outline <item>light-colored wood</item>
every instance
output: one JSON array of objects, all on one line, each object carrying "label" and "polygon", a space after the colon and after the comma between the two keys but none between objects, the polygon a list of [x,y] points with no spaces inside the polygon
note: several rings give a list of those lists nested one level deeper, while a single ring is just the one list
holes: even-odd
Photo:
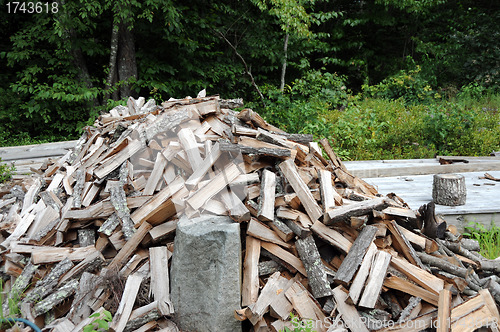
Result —
[{"label": "light-colored wood", "polygon": [[342,316],[343,320],[347,326],[351,331],[362,332],[370,332],[367,328],[357,310],[353,305],[346,303],[348,297],[347,292],[344,287],[338,286],[333,290],[333,294],[335,301],[337,305],[337,309]]},{"label": "light-colored wood", "polygon": [[245,257],[243,267],[243,274],[242,295],[241,306],[248,306],[256,302],[258,297],[259,291],[259,271],[258,267],[260,254],[261,241],[251,236],[246,236],[246,246]]},{"label": "light-colored wood", "polygon": [[[323,321],[324,323],[325,316],[318,304],[304,286],[298,282],[294,282],[285,292],[286,296],[293,306],[293,307],[300,317],[305,320],[310,319],[314,321]],[[318,325],[319,331],[326,331],[324,326]]]},{"label": "light-colored wood", "polygon": [[276,190],[276,175],[267,169],[262,172],[261,191],[259,205],[258,219],[265,221],[270,221],[274,220],[275,190]]},{"label": "light-colored wood", "polygon": [[139,275],[130,275],[127,279],[123,293],[120,302],[119,306],[116,312],[110,325],[111,329],[116,332],[123,332],[127,323],[133,308],[143,277]]},{"label": "light-colored wood", "polygon": [[393,247],[399,252],[411,263],[425,270],[426,269],[417,255],[414,249],[404,235],[400,231],[395,221],[391,220],[392,221],[386,221],[385,223],[388,229],[392,233]]},{"label": "light-colored wood", "polygon": [[438,294],[443,290],[444,286],[444,282],[442,279],[435,276],[427,271],[420,268],[410,263],[403,258],[397,257],[393,257],[391,261],[391,265],[397,270],[404,274],[410,279],[427,290],[432,292]]},{"label": "light-colored wood", "polygon": [[11,252],[18,253],[31,254],[31,258],[34,264],[42,264],[58,262],[66,258],[70,259],[72,261],[79,261],[84,259],[96,251],[94,246],[91,246],[80,248],[54,247],[50,246],[36,246],[21,244],[17,242],[13,242],[11,245]]},{"label": "light-colored wood", "polygon": [[451,173],[453,174],[435,174],[433,178],[433,186],[432,193],[433,201],[437,204],[451,206],[464,205],[466,202],[467,193],[466,188],[465,179],[464,175]]},{"label": "light-colored wood", "polygon": [[370,271],[374,257],[378,250],[376,246],[372,243],[369,247],[357,272],[349,289],[349,297],[352,302],[352,304],[357,305],[360,297],[365,287],[365,283],[367,279],[370,274]]},{"label": "light-colored wood", "polygon": [[158,152],[156,157],[156,161],[155,161],[153,170],[150,175],[143,191],[143,195],[153,195],[158,184],[158,183],[162,177],[165,168],[167,163],[167,161],[163,155],[159,152]]},{"label": "light-colored wood", "polygon": [[288,281],[286,278],[280,276],[279,271],[270,276],[266,284],[262,290],[256,302],[247,307],[247,310],[245,311],[246,315],[252,324],[256,324],[263,316],[269,309],[270,304],[274,301],[278,294],[278,292],[283,291],[283,288],[287,285]]},{"label": "light-colored wood", "polygon": [[287,263],[302,274],[303,276],[307,276],[307,273],[303,264],[301,260],[296,256],[277,245],[269,242],[262,241],[260,246],[270,253]]},{"label": "light-colored wood", "polygon": [[288,159],[278,165],[279,167],[301,201],[307,213],[312,221],[316,221],[322,216],[322,212],[316,201],[312,195],[308,187],[300,177],[297,171],[297,169],[292,159]]},{"label": "light-colored wood", "polygon": [[153,242],[157,242],[175,232],[178,221],[179,220],[171,220],[154,227],[149,231],[149,233],[151,237]]},{"label": "light-colored wood", "polygon": [[295,209],[291,209],[283,206],[280,206],[277,210],[275,215],[279,218],[287,219],[297,221],[305,228],[307,228],[311,227],[313,223],[307,214],[304,213]]},{"label": "light-colored wood", "polygon": [[337,272],[335,277],[335,281],[341,284],[345,285],[349,284],[359,268],[368,249],[373,242],[375,235],[377,231],[377,227],[369,225],[364,227],[352,245],[347,255],[342,262]]},{"label": "light-colored wood", "polygon": [[142,206],[134,211],[131,215],[131,219],[136,225],[148,220],[152,216],[160,209],[163,204],[183,187],[183,182],[181,178],[175,181],[155,195],[146,203]]},{"label": "light-colored wood", "polygon": [[203,163],[196,139],[192,131],[188,128],[183,128],[177,134],[180,142],[183,148],[187,155],[188,160],[192,170],[196,170]]},{"label": "light-colored wood", "polygon": [[439,296],[433,292],[427,290],[423,288],[401,278],[396,276],[390,276],[385,279],[384,284],[385,287],[398,290],[411,295],[422,298],[425,301],[433,305],[438,306],[438,300]]},{"label": "light-colored wood", "polygon": [[325,223],[326,225],[330,225],[339,222],[344,222],[348,223],[351,216],[360,216],[371,213],[372,210],[382,210],[388,206],[389,202],[387,198],[381,197],[368,200],[338,207],[329,211],[324,215]]},{"label": "light-colored wood", "polygon": [[389,264],[392,256],[388,253],[383,251],[378,251],[374,257],[370,271],[370,274],[366,283],[365,289],[361,298],[358,304],[359,306],[369,308],[374,308],[375,306],[382,288]]},{"label": "light-colored wood", "polygon": [[329,243],[335,247],[347,253],[348,253],[352,245],[352,243],[341,234],[337,231],[326,226],[322,223],[318,221],[315,221],[311,228],[312,231],[321,238]]},{"label": "light-colored wood", "polygon": [[291,248],[291,245],[285,242],[270,228],[266,225],[254,218],[251,218],[250,222],[249,222],[247,230],[247,234],[259,239],[263,241],[274,243],[279,245],[285,248]]},{"label": "light-colored wood", "polygon": [[221,155],[221,152],[219,147],[219,143],[216,143],[212,148],[209,154],[205,158],[201,164],[195,169],[191,175],[186,181],[186,185],[190,190],[194,188],[203,178],[208,171],[215,163]]},{"label": "light-colored wood", "polygon": [[150,289],[150,295],[152,295],[153,299],[157,301],[170,302],[169,274],[168,265],[168,250],[166,246],[161,246],[159,247],[155,247],[149,248],[149,258],[151,270]]},{"label": "light-colored wood", "polygon": [[332,175],[330,171],[322,169],[318,170],[318,176],[320,183],[320,189],[322,201],[323,214],[327,212],[331,209],[335,208],[336,205],[342,205],[342,198],[340,194],[335,190],[332,184]]},{"label": "light-colored wood", "polygon": [[227,190],[223,190],[220,194],[222,200],[224,204],[229,212],[230,217],[234,220],[238,222],[248,221],[251,217],[250,212],[247,207],[246,207],[238,196],[232,191]]},{"label": "light-colored wood", "polygon": [[451,314],[451,301],[452,295],[450,290],[446,289],[442,289],[439,294],[438,309],[437,327],[436,332],[450,332],[451,322],[450,318]]},{"label": "light-colored wood", "polygon": [[498,331],[498,323],[500,320],[500,316],[495,302],[490,293],[487,289],[481,289],[476,296],[461,304],[455,307],[451,311],[451,331],[456,332],[472,332],[483,326],[492,326],[494,331]]},{"label": "light-colored wood", "polygon": [[142,143],[138,140],[131,140],[128,144],[124,149],[102,162],[101,166],[100,166],[94,170],[94,174],[101,179],[120,166],[124,162],[131,157],[143,147]]},{"label": "light-colored wood", "polygon": [[28,145],[12,147],[4,147],[0,148],[0,157],[4,162],[6,161],[27,159],[40,158],[53,157],[62,156],[66,154],[69,150],[75,147],[77,140],[72,140],[70,141]]},{"label": "light-colored wood", "polygon": [[203,206],[206,202],[219,192],[239,175],[241,174],[241,169],[236,165],[230,162],[225,168],[206,184],[200,188],[193,194],[186,199],[187,204],[196,210]]},{"label": "light-colored wood", "polygon": [[120,270],[141,242],[146,234],[151,230],[152,226],[147,222],[143,222],[134,234],[126,243],[124,246],[113,259],[109,265],[107,269],[113,270],[111,269]]},{"label": "light-colored wood", "polygon": [[380,212],[387,214],[391,216],[395,216],[404,218],[415,219],[417,218],[414,210],[404,208],[394,207],[388,207],[383,210]]}]

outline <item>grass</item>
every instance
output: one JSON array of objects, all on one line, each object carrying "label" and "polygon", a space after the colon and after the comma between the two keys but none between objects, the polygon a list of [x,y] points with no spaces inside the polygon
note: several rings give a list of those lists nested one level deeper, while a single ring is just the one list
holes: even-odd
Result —
[{"label": "grass", "polygon": [[5,182],[11,179],[14,172],[15,172],[15,168],[13,165],[11,166],[4,164],[2,164],[2,160],[0,157],[0,184]]},{"label": "grass", "polygon": [[465,231],[463,235],[469,238],[474,239],[478,241],[481,249],[480,254],[485,257],[490,259],[494,259],[500,256],[500,227],[497,227],[493,221],[492,221],[489,229],[482,224],[476,222],[474,223],[469,223],[469,226],[465,227]]}]

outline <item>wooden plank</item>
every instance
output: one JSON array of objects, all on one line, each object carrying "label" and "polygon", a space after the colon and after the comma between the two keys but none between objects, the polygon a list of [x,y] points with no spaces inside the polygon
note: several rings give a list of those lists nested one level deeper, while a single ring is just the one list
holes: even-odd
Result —
[{"label": "wooden plank", "polygon": [[153,299],[156,301],[170,302],[169,273],[168,266],[168,250],[166,246],[161,246],[159,247],[155,247],[149,248],[149,259],[151,271],[150,288],[150,296],[152,295]]},{"label": "wooden plank", "polygon": [[276,174],[268,170],[264,170],[262,173],[261,187],[261,191],[259,203],[258,218],[259,220],[268,221],[273,221],[274,219],[275,192],[276,190]]},{"label": "wooden plank", "polygon": [[357,272],[349,289],[349,297],[352,302],[352,304],[357,305],[360,297],[365,287],[365,283],[370,273],[371,268],[373,259],[378,250],[377,249],[376,245],[372,243],[369,247]]},{"label": "wooden plank", "polygon": [[4,161],[28,159],[39,158],[43,158],[61,156],[65,155],[68,151],[74,148],[78,140],[70,140],[72,141],[58,142],[48,143],[29,145],[10,147],[0,147],[0,158]]},{"label": "wooden plank", "polygon": [[438,302],[439,296],[433,292],[427,290],[401,278],[396,276],[390,276],[385,279],[383,284],[385,287],[398,290],[411,295],[422,298],[425,301],[433,305],[437,306]]},{"label": "wooden plank", "polygon": [[147,233],[151,230],[152,226],[147,222],[143,222],[134,234],[126,243],[124,246],[113,259],[109,265],[107,269],[113,270],[111,269],[120,270],[144,238]]},{"label": "wooden plank", "polygon": [[316,299],[332,295],[332,290],[329,283],[324,265],[323,266],[319,252],[312,235],[311,235],[303,239],[298,239],[296,242],[296,248],[300,258],[304,265],[307,273],[308,281],[310,287],[313,295]]},{"label": "wooden plank", "polygon": [[182,178],[179,178],[173,182],[151,198],[149,201],[139,208],[134,211],[130,216],[132,220],[136,225],[142,223],[140,222],[146,221],[156,213],[158,212],[162,205],[183,187],[183,183]]},{"label": "wooden plank", "polygon": [[377,231],[377,227],[369,225],[363,228],[363,229],[352,245],[347,255],[344,259],[335,276],[335,281],[345,285],[349,284],[357,271],[362,262],[365,255],[369,247],[373,242],[375,235]]},{"label": "wooden plank", "polygon": [[351,331],[362,332],[369,332],[369,331],[360,316],[357,309],[352,305],[348,304],[346,301],[348,297],[347,292],[343,286],[338,286],[333,290],[333,294],[335,301],[337,305],[337,309],[342,316],[343,320],[347,326]]},{"label": "wooden plank", "polygon": [[444,286],[444,282],[442,279],[435,276],[429,272],[418,267],[410,263],[404,259],[397,257],[393,257],[391,263],[394,268],[404,274],[410,279],[416,283],[429,291],[433,292],[437,295],[443,290]]},{"label": "wooden plank", "polygon": [[331,209],[335,208],[336,205],[341,206],[343,202],[341,195],[337,193],[332,184],[332,174],[328,170],[320,169],[318,172],[318,176],[320,183],[320,190],[322,202],[323,213],[327,213]]},{"label": "wooden plank", "polygon": [[261,247],[280,259],[289,264],[298,271],[304,276],[307,276],[307,273],[303,264],[301,260],[290,252],[283,249],[279,246],[275,244],[269,242],[261,241]]},{"label": "wooden plank", "polygon": [[391,232],[393,241],[393,247],[402,254],[411,263],[418,266],[422,269],[426,270],[426,267],[422,263],[420,259],[417,255],[414,249],[404,235],[400,231],[395,221],[391,220],[392,221],[386,221],[385,223],[389,231]]},{"label": "wooden plank", "polygon": [[377,301],[383,285],[385,277],[387,273],[387,269],[390,263],[392,257],[389,253],[382,251],[378,251],[374,257],[370,271],[370,274],[366,283],[365,289],[361,298],[358,304],[359,306],[369,308],[375,308]]},{"label": "wooden plank", "polygon": [[154,164],[153,170],[150,175],[148,179],[145,187],[143,191],[143,195],[153,195],[158,184],[158,183],[162,177],[165,168],[167,163],[167,161],[163,155],[159,152],[158,152],[156,156],[156,160]]},{"label": "wooden plank", "polygon": [[260,253],[261,241],[253,237],[248,235],[246,238],[246,244],[245,257],[243,267],[243,274],[242,295],[241,306],[248,306],[256,302],[258,298],[259,290],[259,268],[258,268]]},{"label": "wooden plank", "polygon": [[271,229],[267,226],[261,222],[254,218],[251,218],[250,222],[248,223],[247,234],[259,239],[263,241],[274,243],[279,245],[285,248],[291,248],[291,245],[285,242]]},{"label": "wooden plank", "polygon": [[450,290],[446,289],[442,289],[439,294],[438,307],[437,329],[436,332],[446,332],[450,331],[451,326],[451,322],[450,318],[451,314],[451,299],[452,295]]},{"label": "wooden plank", "polygon": [[187,155],[188,160],[192,170],[195,170],[203,163],[196,139],[192,131],[188,128],[183,128],[177,133],[180,143]]},{"label": "wooden plank", "polygon": [[224,188],[239,175],[241,174],[241,169],[236,165],[230,162],[225,168],[206,184],[186,199],[187,204],[195,210],[197,210],[201,207],[210,199]]},{"label": "wooden plank", "polygon": [[128,277],[124,288],[120,303],[111,323],[109,328],[116,332],[123,332],[127,323],[131,313],[141,284],[143,279],[141,275],[137,274],[133,274]]},{"label": "wooden plank", "polygon": [[337,222],[344,222],[349,223],[350,217],[355,216],[360,216],[364,215],[369,214],[374,210],[382,210],[389,205],[389,199],[382,197],[373,199],[342,206],[331,210],[324,215],[325,225],[331,225]]},{"label": "wooden plank", "polygon": [[326,226],[319,221],[315,221],[311,228],[311,229],[315,234],[335,247],[347,253],[348,253],[352,245],[352,243],[341,234],[338,232]]},{"label": "wooden plank", "polygon": [[221,152],[219,143],[216,143],[200,165],[195,169],[191,175],[186,181],[186,185],[189,190],[193,189],[203,178],[208,171],[215,163],[221,155]]},{"label": "wooden plank", "polygon": [[292,159],[288,159],[278,165],[280,169],[292,187],[304,206],[305,209],[312,221],[316,221],[321,217],[322,213],[321,209],[312,195],[309,189],[299,175],[296,167]]},{"label": "wooden plank", "polygon": [[247,307],[245,313],[249,320],[254,324],[258,322],[269,309],[270,304],[274,301],[278,294],[279,291],[280,293],[289,281],[285,278],[280,276],[279,271],[270,276],[266,284],[262,290],[256,302]]},{"label": "wooden plank", "polygon": [[31,254],[31,258],[34,264],[42,264],[59,262],[66,258],[70,259],[72,261],[79,261],[84,259],[95,252],[95,247],[91,246],[80,248],[57,247],[45,246],[40,246],[26,245],[14,242],[11,245],[11,253],[18,253]]}]

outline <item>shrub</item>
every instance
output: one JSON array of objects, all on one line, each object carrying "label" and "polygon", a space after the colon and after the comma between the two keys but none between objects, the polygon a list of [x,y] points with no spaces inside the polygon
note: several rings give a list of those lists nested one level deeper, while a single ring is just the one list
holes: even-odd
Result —
[{"label": "shrub", "polygon": [[12,164],[11,166],[4,164],[2,164],[2,160],[0,157],[0,183],[3,183],[11,179],[13,174],[15,172],[15,168]]}]

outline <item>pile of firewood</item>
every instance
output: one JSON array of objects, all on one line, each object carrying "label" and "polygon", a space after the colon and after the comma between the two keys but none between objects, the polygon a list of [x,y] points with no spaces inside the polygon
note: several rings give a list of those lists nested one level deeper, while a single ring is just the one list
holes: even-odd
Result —
[{"label": "pile of firewood", "polygon": [[418,331],[438,325],[438,331],[468,331],[497,322],[500,318],[497,307],[500,303],[499,262],[480,257],[478,242],[465,239],[434,214],[433,203],[412,211],[395,193],[383,198],[374,187],[349,173],[325,138],[316,144],[310,135],[288,134],[264,121],[258,114],[249,109],[236,112],[230,109],[243,106],[238,100],[226,101],[213,96],[166,101],[159,107],[152,101],[130,99],[127,107],[118,107],[101,116],[92,127],[88,127],[74,150],[55,162],[45,164],[36,175],[0,190],[0,215],[4,314],[8,312],[8,302],[19,304],[22,315],[49,331],[79,331],[96,319],[92,314],[110,311],[113,317],[110,327],[115,331],[176,331],[175,310],[163,285],[169,282],[167,260],[171,259],[177,220],[185,216],[191,218],[202,214],[227,215],[240,224],[245,235],[241,308],[235,308],[235,319],[241,320],[245,331],[280,331],[300,324],[312,326],[314,331]]}]

